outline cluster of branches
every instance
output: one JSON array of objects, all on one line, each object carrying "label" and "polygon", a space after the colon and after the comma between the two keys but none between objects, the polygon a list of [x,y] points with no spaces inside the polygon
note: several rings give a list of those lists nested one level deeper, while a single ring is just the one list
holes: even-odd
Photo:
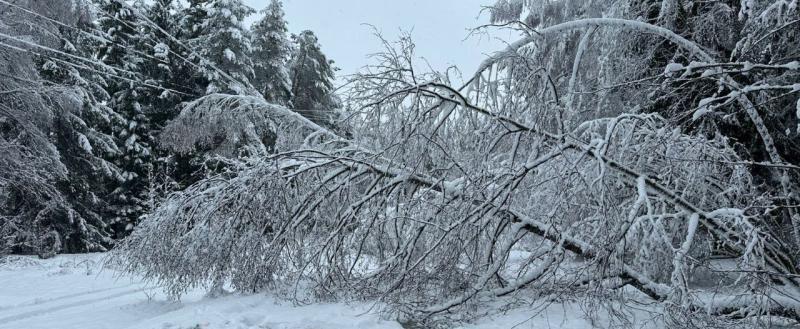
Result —
[{"label": "cluster of branches", "polygon": [[[260,109],[277,130],[276,152],[245,165],[241,172],[208,179],[172,196],[146,220],[120,250],[122,266],[164,284],[176,296],[191,288],[229,282],[239,291],[258,291],[271,288],[301,301],[313,299],[364,298],[386,302],[392,309],[417,318],[432,319],[447,315],[461,319],[479,312],[486,301],[532,299],[561,294],[576,296],[600,292],[603,298],[626,296],[626,286],[657,302],[652,311],[679,325],[701,325],[728,321],[759,326],[776,317],[798,322],[800,281],[791,242],[774,235],[763,219],[773,215],[776,196],[762,193],[744,158],[724,135],[689,134],[655,113],[609,108],[606,116],[591,115],[565,106],[573,96],[576,78],[571,79],[566,94],[544,69],[524,70],[526,46],[570,30],[614,27],[656,34],[710,63],[713,58],[695,44],[667,30],[646,23],[617,19],[586,19],[540,29],[484,62],[468,85],[453,88],[447,74],[418,72],[413,64],[413,45],[405,42],[376,56],[378,62],[352,80],[344,102],[350,106],[352,139],[342,137],[282,107],[268,104],[255,97],[212,95],[193,103],[198,114],[221,106],[235,112],[254,107]],[[712,273],[712,287],[698,287],[699,277],[721,253],[735,260],[726,273]],[[783,161],[773,162],[776,171],[795,170]],[[753,113],[746,94],[733,98]],[[721,83],[732,84],[730,76],[719,74]],[[583,41],[577,57],[586,51]],[[757,126],[758,112],[751,116]]]},{"label": "cluster of branches", "polygon": [[[752,176],[724,137],[691,136],[671,127],[660,115],[630,113],[583,121],[573,129],[559,134],[546,131],[552,124],[543,117],[516,118],[480,106],[497,102],[473,84],[469,93],[450,87],[445,75],[415,73],[409,44],[380,55],[381,63],[352,82],[349,103],[359,105],[353,113],[353,139],[345,139],[281,107],[238,96],[209,96],[192,105],[200,109],[258,107],[272,120],[283,123],[276,154],[264,157],[234,177],[222,176],[204,181],[172,197],[145,221],[121,249],[126,268],[164,283],[173,294],[229,280],[238,291],[258,291],[272,287],[300,300],[350,297],[380,299],[399,311],[421,317],[474,309],[477,305],[498,298],[534,298],[551,294],[599,291],[614,294],[629,285],[665,306],[667,316],[681,322],[685,314],[718,316],[733,319],[778,315],[797,320],[797,273],[795,261],[783,245],[758,224],[771,200],[758,196]],[[721,249],[735,256],[740,274],[726,291],[709,299],[707,292],[693,287],[695,273]]]}]

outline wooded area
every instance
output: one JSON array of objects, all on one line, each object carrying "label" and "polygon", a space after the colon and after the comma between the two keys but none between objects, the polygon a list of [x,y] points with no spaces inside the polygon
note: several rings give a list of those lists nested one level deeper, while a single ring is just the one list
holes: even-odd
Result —
[{"label": "wooded area", "polygon": [[270,292],[300,303],[337,300],[379,301],[387,312],[425,327],[444,326],[532,300],[582,299],[598,308],[626,305],[616,313],[622,327],[629,309],[644,307],[666,326],[679,328],[792,326],[800,323],[800,11],[797,1],[587,0],[574,1],[500,0],[485,10],[492,22],[471,32],[511,30],[521,38],[488,57],[479,67],[434,71],[417,57],[412,37],[383,41],[384,47],[358,73],[336,80],[334,63],[325,56],[313,31],[289,35],[280,0],[273,0],[250,29],[241,23],[256,12],[238,0],[151,1],[95,0],[56,1],[0,0],[0,253],[49,255],[113,250],[113,265],[163,284],[174,297],[198,286],[217,291],[228,285],[240,293]]}]

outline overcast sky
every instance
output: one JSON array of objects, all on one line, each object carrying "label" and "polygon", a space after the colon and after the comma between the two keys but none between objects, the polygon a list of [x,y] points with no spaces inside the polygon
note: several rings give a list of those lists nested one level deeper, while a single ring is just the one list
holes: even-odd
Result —
[{"label": "overcast sky", "polygon": [[[468,28],[488,23],[488,13],[480,14],[482,6],[491,5],[494,0],[284,0],[284,8],[290,31],[294,33],[307,29],[315,32],[318,36],[324,52],[342,69],[339,74],[351,74],[367,63],[366,56],[381,49],[380,43],[372,34],[371,28],[363,24],[372,24],[381,31],[388,40],[396,40],[399,30],[410,31],[417,46],[417,55],[426,58],[434,68],[441,70],[450,65],[457,65],[465,75],[470,75],[480,61],[488,54],[501,49],[505,44],[494,37],[476,36],[464,40],[468,35]],[[243,0],[250,6],[259,11],[268,4],[270,0]]]}]

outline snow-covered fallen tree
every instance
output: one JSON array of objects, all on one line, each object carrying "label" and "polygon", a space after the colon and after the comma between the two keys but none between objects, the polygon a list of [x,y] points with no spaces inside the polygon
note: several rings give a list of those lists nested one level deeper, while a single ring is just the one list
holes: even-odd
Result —
[{"label": "snow-covered fallen tree", "polygon": [[[725,136],[687,134],[657,114],[626,109],[624,103],[603,102],[618,107],[613,115],[595,115],[562,106],[558,85],[544,72],[542,83],[500,78],[518,58],[521,41],[485,63],[468,86],[454,89],[445,73],[419,73],[412,63],[414,46],[404,43],[376,57],[380,62],[352,80],[345,102],[350,105],[352,139],[340,136],[284,108],[251,96],[210,95],[189,105],[189,109],[219,117],[252,111],[232,130],[265,124],[246,120],[269,120],[278,137],[274,153],[254,160],[234,176],[211,177],[173,195],[144,222],[118,251],[123,267],[164,284],[176,296],[192,287],[228,282],[239,291],[275,290],[299,301],[344,298],[379,299],[401,313],[426,320],[445,316],[463,319],[486,312],[480,307],[496,300],[515,302],[533,299],[582,297],[592,301],[652,298],[651,312],[675,324],[709,324],[724,321],[760,326],[760,319],[778,317],[798,322],[800,290],[795,256],[762,223],[771,212],[774,196],[761,194],[743,159]],[[638,22],[599,20],[569,23],[562,28],[595,25],[630,26],[672,39],[671,32]],[[733,259],[733,266],[724,272],[710,271],[711,287],[697,284],[701,274],[722,253]],[[195,145],[213,130],[202,129],[194,134],[179,133],[185,145]],[[528,78],[540,75],[542,70],[530,70]],[[632,295],[624,288],[630,286],[642,294]]]}]

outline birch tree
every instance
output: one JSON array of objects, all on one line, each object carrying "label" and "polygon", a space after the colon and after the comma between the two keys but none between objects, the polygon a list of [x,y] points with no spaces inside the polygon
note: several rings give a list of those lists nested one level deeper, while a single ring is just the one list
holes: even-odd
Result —
[{"label": "birch tree", "polygon": [[[773,198],[758,191],[760,186],[727,136],[688,133],[663,116],[605,100],[617,107],[592,114],[563,108],[564,86],[547,74],[528,69],[528,79],[512,79],[527,59],[523,47],[552,40],[569,31],[597,26],[645,31],[705,56],[695,44],[655,25],[629,20],[605,18],[569,21],[540,29],[486,60],[465,86],[454,86],[447,72],[419,72],[414,65],[413,45],[404,40],[375,57],[377,61],[352,80],[343,100],[352,119],[353,138],[346,138],[286,108],[264,102],[260,97],[217,95],[206,96],[191,105],[202,111],[259,109],[279,131],[276,153],[245,164],[240,171],[207,179],[169,198],[120,249],[122,266],[163,283],[172,294],[226,280],[238,291],[271,290],[298,301],[362,298],[384,302],[392,311],[433,326],[440,321],[467,320],[502,302],[512,305],[560,295],[583,299],[589,305],[612,304],[624,313],[631,300],[651,300],[653,318],[675,326],[733,325],[759,327],[771,321],[797,322],[797,261],[781,239],[761,224],[772,208]],[[720,271],[714,258],[724,253],[734,266]],[[192,143],[207,139],[199,134],[180,134]],[[572,89],[592,87],[574,79]]]}]

